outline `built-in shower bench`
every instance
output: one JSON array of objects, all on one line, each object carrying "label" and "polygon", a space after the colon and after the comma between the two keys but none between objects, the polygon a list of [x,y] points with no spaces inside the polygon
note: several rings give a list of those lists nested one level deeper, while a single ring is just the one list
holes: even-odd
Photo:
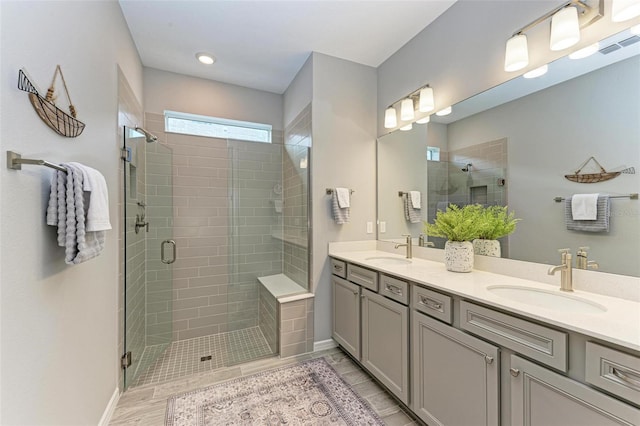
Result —
[{"label": "built-in shower bench", "polygon": [[297,355],[313,351],[314,339],[314,295],[284,274],[278,274],[257,278],[260,284],[260,296],[259,325],[272,351],[279,353],[281,358]]}]

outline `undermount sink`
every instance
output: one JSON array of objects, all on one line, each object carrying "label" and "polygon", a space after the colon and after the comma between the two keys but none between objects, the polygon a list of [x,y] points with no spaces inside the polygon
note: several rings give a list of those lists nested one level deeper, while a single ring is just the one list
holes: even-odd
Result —
[{"label": "undermount sink", "polygon": [[587,313],[602,313],[607,311],[606,307],[598,303],[569,294],[561,293],[557,291],[526,287],[503,285],[487,286],[488,291],[495,295],[521,303],[544,308],[568,312]]},{"label": "undermount sink", "polygon": [[391,265],[400,265],[413,263],[410,259],[394,257],[380,256],[373,257],[369,257],[364,259],[375,263]]}]

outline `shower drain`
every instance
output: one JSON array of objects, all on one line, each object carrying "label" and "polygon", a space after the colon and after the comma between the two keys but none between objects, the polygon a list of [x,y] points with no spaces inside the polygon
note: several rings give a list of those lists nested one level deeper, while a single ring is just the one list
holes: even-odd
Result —
[{"label": "shower drain", "polygon": [[208,355],[206,356],[202,356],[200,359],[200,361],[207,361],[212,360],[212,355]]}]

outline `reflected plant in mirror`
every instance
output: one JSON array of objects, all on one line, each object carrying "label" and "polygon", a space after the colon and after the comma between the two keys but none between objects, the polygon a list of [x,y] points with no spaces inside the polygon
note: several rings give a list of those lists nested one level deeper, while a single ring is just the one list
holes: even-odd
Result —
[{"label": "reflected plant in mirror", "polygon": [[[378,238],[394,240],[407,233],[417,237],[422,229],[404,219],[398,191],[419,190],[422,195],[421,220],[430,222],[451,203],[461,206],[475,204],[509,206],[521,219],[516,232],[501,238],[503,257],[552,265],[557,263],[557,248],[570,247],[575,254],[581,246],[591,246],[589,256],[600,265],[599,271],[640,277],[640,263],[632,259],[640,250],[640,201],[628,197],[611,198],[608,232],[587,232],[568,229],[565,204],[554,202],[555,197],[569,198],[576,194],[600,194],[614,197],[639,192],[640,174],[620,174],[616,179],[588,184],[569,181],[564,176],[574,172],[587,157],[594,156],[611,172],[630,168],[640,169],[640,37],[626,30],[600,42],[600,50],[589,57],[578,59],[563,58],[548,64],[549,72],[533,80],[519,77],[454,105],[452,114],[442,117],[431,116],[431,123],[414,125],[411,131],[390,133],[378,138],[378,221],[385,224],[386,232],[379,231]],[[439,148],[439,161],[428,155],[430,148]],[[429,238],[441,249],[445,241]],[[601,170],[582,170],[584,173],[597,173]]]}]

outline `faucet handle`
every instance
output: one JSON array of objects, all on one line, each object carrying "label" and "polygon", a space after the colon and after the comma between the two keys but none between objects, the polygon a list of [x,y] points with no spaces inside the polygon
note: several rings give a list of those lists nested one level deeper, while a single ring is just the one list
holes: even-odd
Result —
[{"label": "faucet handle", "polygon": [[558,252],[562,254],[565,254],[570,253],[571,249],[569,248],[565,248],[561,249],[558,249]]},{"label": "faucet handle", "polygon": [[580,251],[585,251],[590,249],[590,247],[588,246],[581,246],[577,249]]}]

